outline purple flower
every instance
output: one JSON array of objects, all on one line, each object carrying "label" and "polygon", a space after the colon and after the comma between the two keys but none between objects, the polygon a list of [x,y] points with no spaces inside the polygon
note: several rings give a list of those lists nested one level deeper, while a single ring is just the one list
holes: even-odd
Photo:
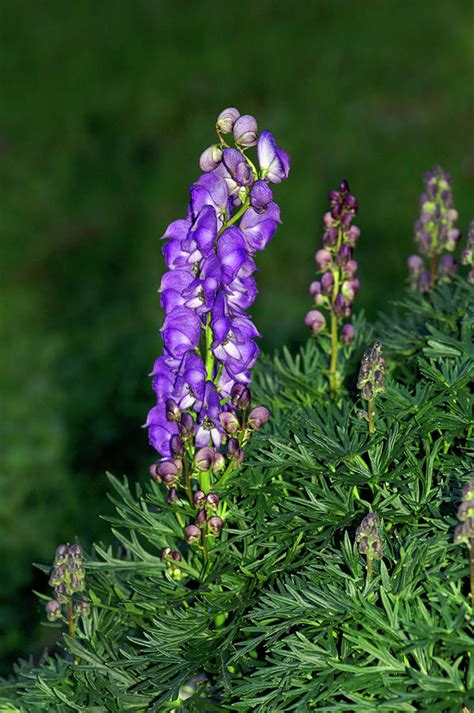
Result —
[{"label": "purple flower", "polygon": [[229,195],[232,196],[237,195],[241,187],[249,185],[253,182],[253,175],[249,164],[243,155],[237,150],[232,148],[224,149],[222,162],[216,170],[215,173],[223,178],[226,182]]},{"label": "purple flower", "polygon": [[250,200],[252,208],[258,213],[262,213],[272,201],[273,197],[272,191],[266,182],[262,180],[257,180],[252,186],[250,193]]},{"label": "purple flower", "polygon": [[276,203],[270,202],[264,210],[257,211],[253,208],[249,208],[241,220],[240,227],[248,248],[252,251],[259,250],[264,250],[267,245],[275,233],[278,225],[281,221],[280,216],[280,209]]},{"label": "purple flower", "polygon": [[273,183],[279,183],[288,177],[290,166],[289,156],[284,150],[278,147],[273,136],[270,132],[265,130],[260,135],[257,144],[257,153],[262,177]]},{"label": "purple flower", "polygon": [[220,237],[217,246],[217,255],[221,262],[223,271],[223,280],[225,284],[231,283],[237,276],[244,277],[248,277],[255,271],[256,267],[254,261],[248,254],[246,248],[246,243],[242,231],[234,225],[224,231]]},{"label": "purple flower", "polygon": [[441,255],[438,268],[440,276],[447,278],[452,277],[456,272],[458,268],[453,256],[449,254]]},{"label": "purple flower", "polygon": [[407,261],[408,265],[408,270],[411,277],[416,279],[420,275],[424,268],[424,264],[423,260],[420,256],[416,255],[409,256]]},{"label": "purple flower", "polygon": [[194,184],[190,188],[190,195],[189,212],[192,218],[196,218],[204,206],[209,205],[213,207],[218,218],[218,222],[222,224],[223,220],[231,214],[231,207],[226,181],[214,171],[213,172],[202,174]]},{"label": "purple flower", "polygon": [[324,315],[318,310],[310,310],[307,314],[305,318],[305,322],[306,326],[310,327],[313,334],[317,334],[323,330],[326,325],[326,321]]},{"label": "purple flower", "polygon": [[239,111],[234,107],[230,107],[223,110],[219,115],[216,122],[216,126],[223,134],[231,133],[233,129],[235,123],[240,115]]},{"label": "purple flower", "polygon": [[171,355],[178,358],[183,356],[187,350],[196,348],[199,343],[201,326],[200,321],[193,311],[185,307],[176,307],[166,315],[163,327],[161,331],[165,348],[169,351]]}]

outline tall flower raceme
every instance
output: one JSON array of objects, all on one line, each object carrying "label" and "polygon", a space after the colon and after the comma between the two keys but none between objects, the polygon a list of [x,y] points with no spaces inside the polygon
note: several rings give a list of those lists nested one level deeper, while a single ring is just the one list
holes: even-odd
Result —
[{"label": "tall flower raceme", "polygon": [[[149,439],[161,458],[149,469],[154,480],[167,486],[169,503],[186,499],[193,521],[183,529],[187,542],[199,546],[207,560],[208,536],[219,535],[226,507],[217,493],[243,461],[245,447],[253,433],[267,422],[270,412],[263,406],[251,408],[249,387],[251,371],[260,352],[255,339],[260,336],[247,311],[256,298],[255,255],[266,247],[280,223],[280,210],[273,198],[271,186],[287,178],[290,166],[288,155],[278,146],[269,130],[259,133],[255,117],[241,114],[236,108],[228,108],[219,115],[216,124],[217,142],[202,153],[199,163],[202,173],[190,187],[190,198],[186,217],[171,223],[165,231],[163,252],[168,270],[160,281],[161,304],[165,313],[162,330],[163,352],[156,360],[151,374],[157,403],[148,414]],[[166,547],[162,555],[174,577],[179,578],[179,553]],[[248,149],[256,146],[258,165],[247,155]],[[223,137],[233,136],[232,146]]]},{"label": "tall flower raceme", "polygon": [[76,621],[79,617],[89,614],[90,605],[83,595],[85,588],[85,574],[82,547],[78,544],[73,544],[69,546],[62,544],[57,547],[50,575],[49,583],[54,589],[54,598],[46,603],[46,614],[49,621],[63,620],[68,626],[69,635],[74,638]]},{"label": "tall flower raceme", "polygon": [[359,411],[359,417],[367,420],[370,434],[375,433],[375,400],[378,394],[383,394],[386,390],[385,374],[386,362],[382,354],[382,345],[380,341],[376,341],[373,346],[365,351],[362,358],[358,377],[357,386],[360,390],[361,398],[367,402],[367,411]]},{"label": "tall flower raceme", "polygon": [[454,536],[454,544],[464,544],[468,547],[470,554],[470,575],[471,607],[474,613],[474,474],[468,483],[464,487],[462,493],[462,499],[458,509],[457,516],[461,523],[456,528]]},{"label": "tall flower raceme", "polygon": [[360,283],[356,276],[358,265],[353,258],[353,250],[360,236],[360,229],[352,222],[358,211],[358,202],[350,192],[348,181],[342,180],[338,189],[329,192],[330,210],[323,215],[324,229],[322,241],[324,246],[315,253],[316,266],[321,275],[321,279],[310,284],[310,293],[316,306],[325,308],[329,315],[330,324],[327,326],[325,314],[317,309],[309,310],[304,321],[314,334],[328,335],[330,360],[328,373],[331,397],[334,397],[339,389],[342,377],[338,369],[338,357],[341,346],[350,344],[356,335],[353,325],[345,320],[351,317],[353,302],[360,288]]},{"label": "tall flower raceme", "polygon": [[[453,206],[453,200],[450,175],[439,166],[435,166],[433,170],[426,173],[424,178],[425,190],[420,196],[420,214],[415,226],[415,239],[418,245],[421,255],[411,255],[408,259],[408,269],[412,288],[423,293],[434,287],[438,280],[449,280],[457,270],[456,262],[451,254],[455,249],[460,236],[460,232],[455,225],[458,218],[458,213]],[[426,267],[424,258],[428,259],[428,267]]]}]

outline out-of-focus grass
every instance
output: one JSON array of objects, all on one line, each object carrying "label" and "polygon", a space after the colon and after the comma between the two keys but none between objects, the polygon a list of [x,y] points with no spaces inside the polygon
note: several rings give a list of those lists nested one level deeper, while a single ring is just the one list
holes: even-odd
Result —
[{"label": "out-of-focus grass", "polygon": [[441,2],[370,0],[360,2],[246,0],[239,3],[148,1],[58,3],[53,0],[25,5],[9,0],[0,7],[2,98],[0,110],[1,258],[4,293],[0,361],[2,408],[1,532],[0,551],[3,567],[0,629],[9,626],[2,653],[36,645],[30,622],[40,619],[33,596],[23,595],[31,587],[31,561],[50,559],[57,541],[78,535],[87,543],[101,528],[97,515],[104,510],[104,468],[138,477],[152,456],[140,427],[153,400],[145,375],[160,347],[157,287],[163,268],[158,239],[169,221],[185,213],[187,185],[197,176],[197,156],[213,138],[212,125],[219,110],[230,104],[257,116],[261,127],[269,127],[292,156],[291,180],[275,189],[285,223],[265,254],[258,257],[260,294],[254,313],[267,349],[304,338],[303,316],[309,305],[307,286],[313,276],[313,254],[318,244],[327,190],[346,176],[361,205],[359,220],[363,233],[357,252],[363,289],[357,303],[372,315],[402,290],[423,171],[438,161],[451,172],[463,229],[468,224],[474,173],[474,148],[472,142],[473,14],[471,1]]}]

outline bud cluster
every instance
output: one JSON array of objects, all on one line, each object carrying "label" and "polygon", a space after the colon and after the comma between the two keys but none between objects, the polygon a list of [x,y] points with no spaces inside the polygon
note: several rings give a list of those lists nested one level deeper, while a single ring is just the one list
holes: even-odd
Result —
[{"label": "bud cluster", "polygon": [[355,540],[358,545],[359,552],[363,555],[367,557],[368,567],[369,576],[371,572],[371,563],[373,559],[382,559],[382,545],[380,536],[378,531],[379,525],[379,519],[375,513],[369,512],[363,519],[357,528]]},{"label": "bud cluster", "polygon": [[54,589],[55,598],[47,602],[46,607],[47,620],[52,621],[62,618],[64,605],[71,607],[71,612],[74,617],[87,614],[89,610],[89,604],[82,598],[78,598],[74,596],[81,593],[85,590],[85,574],[82,549],[78,543],[68,546],[61,544],[57,549],[53,563],[53,567],[50,574],[49,583]]},{"label": "bud cluster", "polygon": [[181,572],[180,568],[175,564],[180,561],[181,557],[180,553],[168,547],[162,548],[162,561],[166,564],[167,570],[170,576],[173,580],[178,581],[181,579]]},{"label": "bud cluster", "polygon": [[474,220],[472,220],[469,226],[466,247],[462,250],[461,257],[461,261],[463,265],[467,265],[471,267],[471,269],[468,274],[468,281],[472,284],[474,284]]},{"label": "bud cluster", "polygon": [[359,372],[357,384],[357,388],[361,390],[361,398],[368,402],[368,412],[362,411],[359,412],[359,417],[366,419],[369,423],[369,430],[371,434],[375,431],[374,416],[374,402],[377,395],[385,392],[386,388],[385,376],[386,362],[382,354],[382,345],[380,341],[376,341],[373,347],[366,350],[363,355]]},{"label": "bud cluster", "polygon": [[[203,534],[219,535],[223,525],[223,520],[217,512],[219,504],[219,495],[210,489],[212,479],[217,478],[216,485],[221,485],[224,479],[242,464],[244,457],[244,447],[251,440],[253,433],[261,429],[268,421],[270,415],[268,409],[262,406],[251,407],[251,396],[249,387],[241,383],[237,383],[232,386],[229,401],[213,413],[214,423],[219,424],[219,428],[207,445],[199,447],[200,442],[199,430],[195,430],[193,412],[181,410],[173,399],[166,399],[166,418],[177,425],[179,431],[171,437],[172,458],[164,459],[150,466],[151,477],[155,482],[164,484],[168,489],[168,502],[171,504],[187,494],[190,503],[197,511],[194,523],[184,528],[185,537],[188,544],[202,544]],[[175,564],[179,559],[171,549],[165,547],[163,559],[170,565],[170,573],[173,578],[178,579],[178,568]],[[193,493],[192,487],[196,482],[198,489]]]},{"label": "bud cluster", "polygon": [[470,549],[474,536],[474,477],[472,477],[469,483],[464,486],[462,494],[462,500],[457,513],[457,517],[462,523],[456,527],[454,538],[455,544],[466,544]]},{"label": "bud cluster", "polygon": [[[428,258],[429,264],[429,269],[425,269],[424,259],[418,255],[413,255],[408,258],[408,269],[412,288],[424,293],[436,284],[437,279],[446,281],[452,278],[458,268],[451,254],[455,249],[461,233],[455,226],[459,213],[454,209],[450,176],[438,165],[431,171],[426,173],[424,179],[425,189],[420,198],[420,215],[415,225],[415,239],[418,245],[420,253]],[[439,255],[439,263],[436,262]]]},{"label": "bud cluster", "polygon": [[[338,189],[329,192],[330,211],[325,213],[323,219],[325,230],[323,234],[323,248],[316,252],[315,259],[317,269],[322,275],[321,279],[310,284],[310,292],[315,305],[326,308],[339,322],[351,316],[353,302],[360,288],[360,283],[356,276],[358,265],[351,255],[360,235],[360,229],[351,223],[358,210],[358,203],[355,197],[350,194],[348,182],[343,179]],[[311,328],[314,335],[326,330],[326,319],[321,311],[312,309],[308,312],[305,319],[306,325]],[[356,337],[352,324],[345,324],[342,328],[341,337],[344,344],[348,344]]]}]

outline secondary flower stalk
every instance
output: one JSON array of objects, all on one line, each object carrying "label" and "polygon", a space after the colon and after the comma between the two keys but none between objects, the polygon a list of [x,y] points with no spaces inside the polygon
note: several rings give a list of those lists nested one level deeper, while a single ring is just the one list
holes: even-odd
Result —
[{"label": "secondary flower stalk", "polygon": [[474,220],[472,220],[469,226],[467,238],[466,245],[461,254],[461,261],[463,265],[470,266],[470,270],[467,277],[469,283],[474,284]]},{"label": "secondary flower stalk", "polygon": [[474,477],[465,485],[462,492],[462,500],[458,510],[457,517],[462,523],[456,527],[454,538],[454,544],[465,544],[469,550],[470,556],[470,577],[471,607],[474,614]]},{"label": "secondary flower stalk", "polygon": [[[160,293],[165,316],[162,330],[163,352],[156,360],[151,374],[157,402],[148,415],[149,439],[161,458],[150,469],[153,480],[167,486],[169,505],[179,504],[182,494],[186,497],[195,522],[186,526],[184,534],[188,544],[200,547],[206,561],[210,538],[218,536],[222,528],[225,507],[216,492],[242,464],[245,446],[253,435],[269,418],[268,410],[261,406],[250,409],[251,370],[260,354],[255,340],[260,336],[248,312],[257,295],[255,255],[266,247],[280,223],[280,212],[270,186],[286,179],[289,172],[289,156],[277,145],[270,131],[259,132],[255,118],[231,107],[221,112],[216,123],[217,142],[202,153],[199,164],[203,172],[190,187],[190,198],[186,216],[170,224],[164,234],[163,252],[168,270],[161,280]],[[257,163],[246,154],[251,146],[256,146]],[[196,505],[196,493],[203,493],[205,500]],[[170,568],[175,578],[177,564]]]},{"label": "secondary flower stalk", "polygon": [[386,391],[385,374],[386,363],[382,353],[382,345],[380,341],[376,341],[373,347],[366,350],[362,358],[358,379],[357,386],[361,391],[361,398],[368,402],[368,410],[359,412],[359,415],[367,420],[369,425],[369,431],[372,435],[375,431],[374,409],[375,399],[377,395]]},{"label": "secondary flower stalk", "polygon": [[378,529],[379,527],[379,519],[375,513],[369,512],[363,519],[357,528],[355,540],[358,545],[359,552],[367,558],[367,577],[369,581],[372,574],[372,565],[374,559],[382,559],[382,544]]},{"label": "secondary flower stalk", "polygon": [[304,321],[314,334],[329,335],[329,367],[328,371],[330,394],[333,399],[340,388],[342,377],[338,369],[338,357],[341,346],[350,344],[356,336],[353,324],[343,322],[352,315],[352,305],[360,287],[360,283],[356,276],[358,267],[357,263],[353,258],[352,252],[360,236],[360,229],[352,222],[358,210],[358,203],[355,197],[350,194],[348,181],[342,180],[338,189],[329,192],[330,211],[325,213],[323,219],[325,229],[323,235],[323,248],[316,252],[315,259],[318,272],[322,275],[320,280],[310,283],[310,293],[316,306],[325,308],[330,322],[328,329],[325,315],[318,309],[309,310]]},{"label": "secondary flower stalk", "polygon": [[75,638],[75,625],[78,618],[89,613],[90,604],[81,596],[85,589],[85,575],[82,549],[78,543],[68,546],[62,544],[57,548],[48,584],[54,588],[55,597],[46,603],[46,612],[49,622],[61,619],[67,623],[70,637]]},{"label": "secondary flower stalk", "polygon": [[420,196],[420,214],[414,228],[416,241],[420,252],[428,261],[428,269],[425,269],[424,259],[418,255],[413,255],[408,258],[408,269],[412,288],[422,292],[427,292],[436,285],[437,281],[449,281],[458,268],[451,254],[455,249],[461,233],[455,226],[458,217],[458,213],[453,206],[453,200],[450,175],[439,166],[435,166],[433,170],[426,173],[424,177],[425,190]]}]

